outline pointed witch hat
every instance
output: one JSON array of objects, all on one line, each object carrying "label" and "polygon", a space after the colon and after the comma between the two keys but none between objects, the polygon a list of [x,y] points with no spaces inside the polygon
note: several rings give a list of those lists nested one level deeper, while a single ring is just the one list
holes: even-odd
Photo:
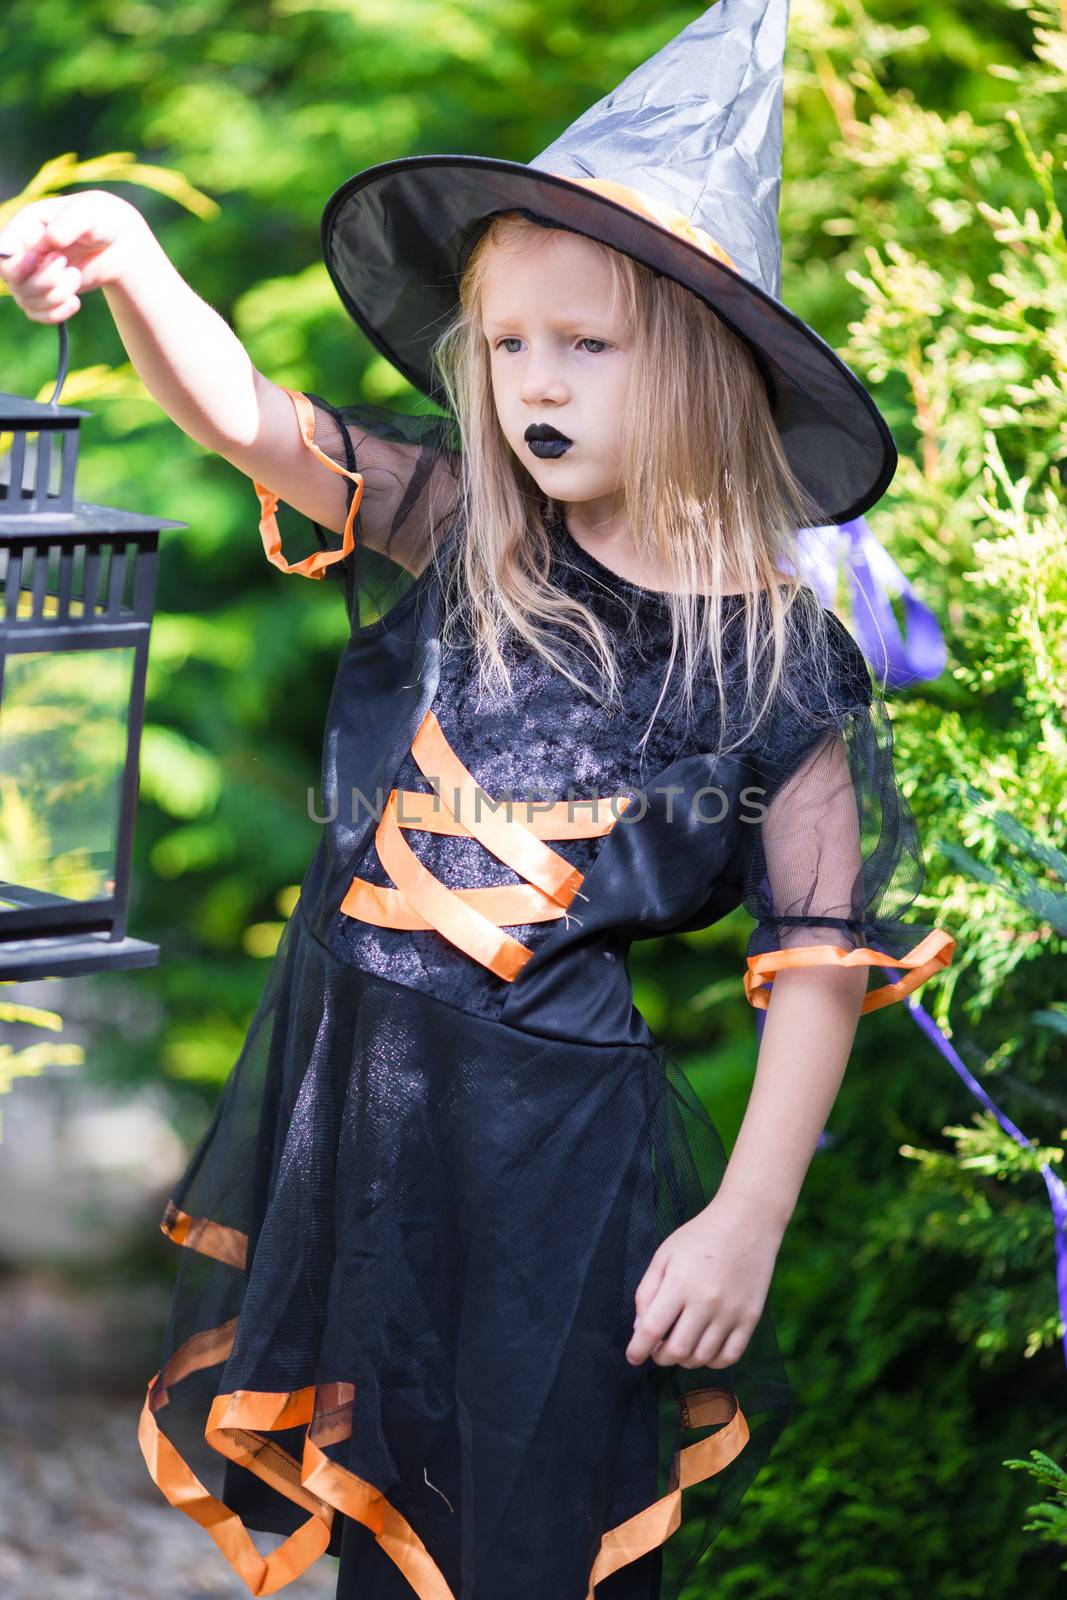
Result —
[{"label": "pointed witch hat", "polygon": [[430,360],[431,345],[458,307],[460,280],[470,253],[494,213],[517,210],[548,226],[573,230],[616,249],[691,289],[749,346],[758,363],[787,458],[797,477],[823,508],[825,525],[859,517],[879,499],[893,477],[898,456],[890,430],[864,385],[826,342],[779,300],[781,252],[777,217],[781,175],[783,63],[789,0],[719,0],[574,123],[528,164],[474,155],[420,155],[379,163],[349,178],[328,200],[321,222],[323,256],[343,304],[376,348],[418,388],[448,409]]}]

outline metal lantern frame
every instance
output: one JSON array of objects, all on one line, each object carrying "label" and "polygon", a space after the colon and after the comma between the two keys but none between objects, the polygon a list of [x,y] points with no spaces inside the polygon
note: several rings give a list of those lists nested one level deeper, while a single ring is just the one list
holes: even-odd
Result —
[{"label": "metal lantern frame", "polygon": [[[4,693],[13,663],[26,654],[69,655],[72,668],[85,650],[128,649],[132,654],[126,717],[126,746],[117,791],[113,878],[106,879],[109,892],[81,900],[26,885],[0,881],[0,981],[158,965],[159,946],[130,937],[126,933],[149,642],[156,588],[159,531],[188,525],[74,500],[80,421],[92,413],[56,404],[67,366],[66,326],[61,323],[59,373],[51,402],[41,403],[0,392],[0,437],[11,434],[11,446],[0,467],[0,760],[4,751]],[[29,464],[32,481],[24,482]]]}]

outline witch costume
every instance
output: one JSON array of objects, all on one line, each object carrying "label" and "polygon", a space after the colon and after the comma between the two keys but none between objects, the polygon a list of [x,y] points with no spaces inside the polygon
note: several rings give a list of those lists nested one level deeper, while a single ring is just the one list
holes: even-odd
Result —
[{"label": "witch costume", "polygon": [[[667,598],[619,577],[575,543],[558,508],[549,515],[553,583],[594,610],[614,638],[625,692],[613,714],[518,640],[506,643],[514,692],[496,697],[482,691],[468,638],[442,646],[442,585],[459,540],[462,455],[450,415],[409,416],[289,390],[302,438],[324,467],[347,476],[349,509],[339,547],[314,524],[322,549],[291,563],[282,552],[277,495],[257,482],[265,555],[279,570],[340,583],[351,623],[326,716],[320,835],[237,1062],[161,1223],[182,1250],[160,1370],[149,1382],[138,1435],[150,1473],[168,1500],[202,1525],[254,1595],[275,1594],[326,1552],[338,1555],[341,1600],[676,1600],[780,1437],[794,1401],[768,1311],[731,1367],[628,1364],[636,1289],[659,1243],[709,1204],[727,1165],[721,1138],[678,1064],[635,1006],[627,958],[634,940],[705,928],[741,904],[753,915],[743,992],[765,1008],[778,970],[811,963],[868,967],[864,1012],[901,998],[951,959],[950,934],[903,921],[924,878],[914,821],[894,778],[891,728],[858,645],[830,613],[830,672],[807,674],[802,639],[791,668],[805,707],[773,714],[739,752],[712,754],[724,718],[709,689],[695,719],[662,713],[638,750],[671,648]],[[784,0],[720,0],[528,165],[469,156],[421,156],[371,167],[332,196],[323,219],[324,258],[347,309],[389,361],[435,399],[428,343],[455,306],[462,266],[492,213],[513,209],[614,245],[699,293],[756,352],[791,465],[834,522],[861,513],[881,495],[896,466],[892,437],[867,392],[833,352],[776,298]],[[742,698],[744,608],[762,598],[734,594],[720,602],[727,707]]]}]

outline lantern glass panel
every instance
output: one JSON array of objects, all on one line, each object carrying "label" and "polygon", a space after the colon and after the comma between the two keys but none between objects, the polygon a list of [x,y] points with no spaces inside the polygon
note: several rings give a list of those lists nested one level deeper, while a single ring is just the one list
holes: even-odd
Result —
[{"label": "lantern glass panel", "polygon": [[54,897],[69,901],[96,901],[114,894],[122,781],[128,749],[128,715],[135,655],[133,646],[8,654],[4,662],[2,703],[0,707],[0,879],[0,904],[21,905],[20,886],[32,886],[34,905]]}]

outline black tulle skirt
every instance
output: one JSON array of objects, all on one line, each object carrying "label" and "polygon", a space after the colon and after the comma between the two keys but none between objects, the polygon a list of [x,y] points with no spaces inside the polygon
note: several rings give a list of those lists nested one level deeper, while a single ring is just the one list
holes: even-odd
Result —
[{"label": "black tulle skirt", "polygon": [[151,1474],[169,1500],[203,1525],[254,1595],[276,1593],[325,1552],[340,1556],[338,1596],[348,1600],[675,1600],[697,1569],[711,1577],[710,1548],[788,1420],[791,1390],[766,1310],[741,1359],[728,1369],[628,1364],[636,1288],[658,1244],[712,1198],[726,1165],[720,1136],[666,1048],[553,1040],[469,1013],[340,961],[314,937],[299,903],[286,926],[244,1046],[207,1129],[164,1213],[163,1229],[182,1248],[160,1371],[150,1382],[138,1434]]}]

